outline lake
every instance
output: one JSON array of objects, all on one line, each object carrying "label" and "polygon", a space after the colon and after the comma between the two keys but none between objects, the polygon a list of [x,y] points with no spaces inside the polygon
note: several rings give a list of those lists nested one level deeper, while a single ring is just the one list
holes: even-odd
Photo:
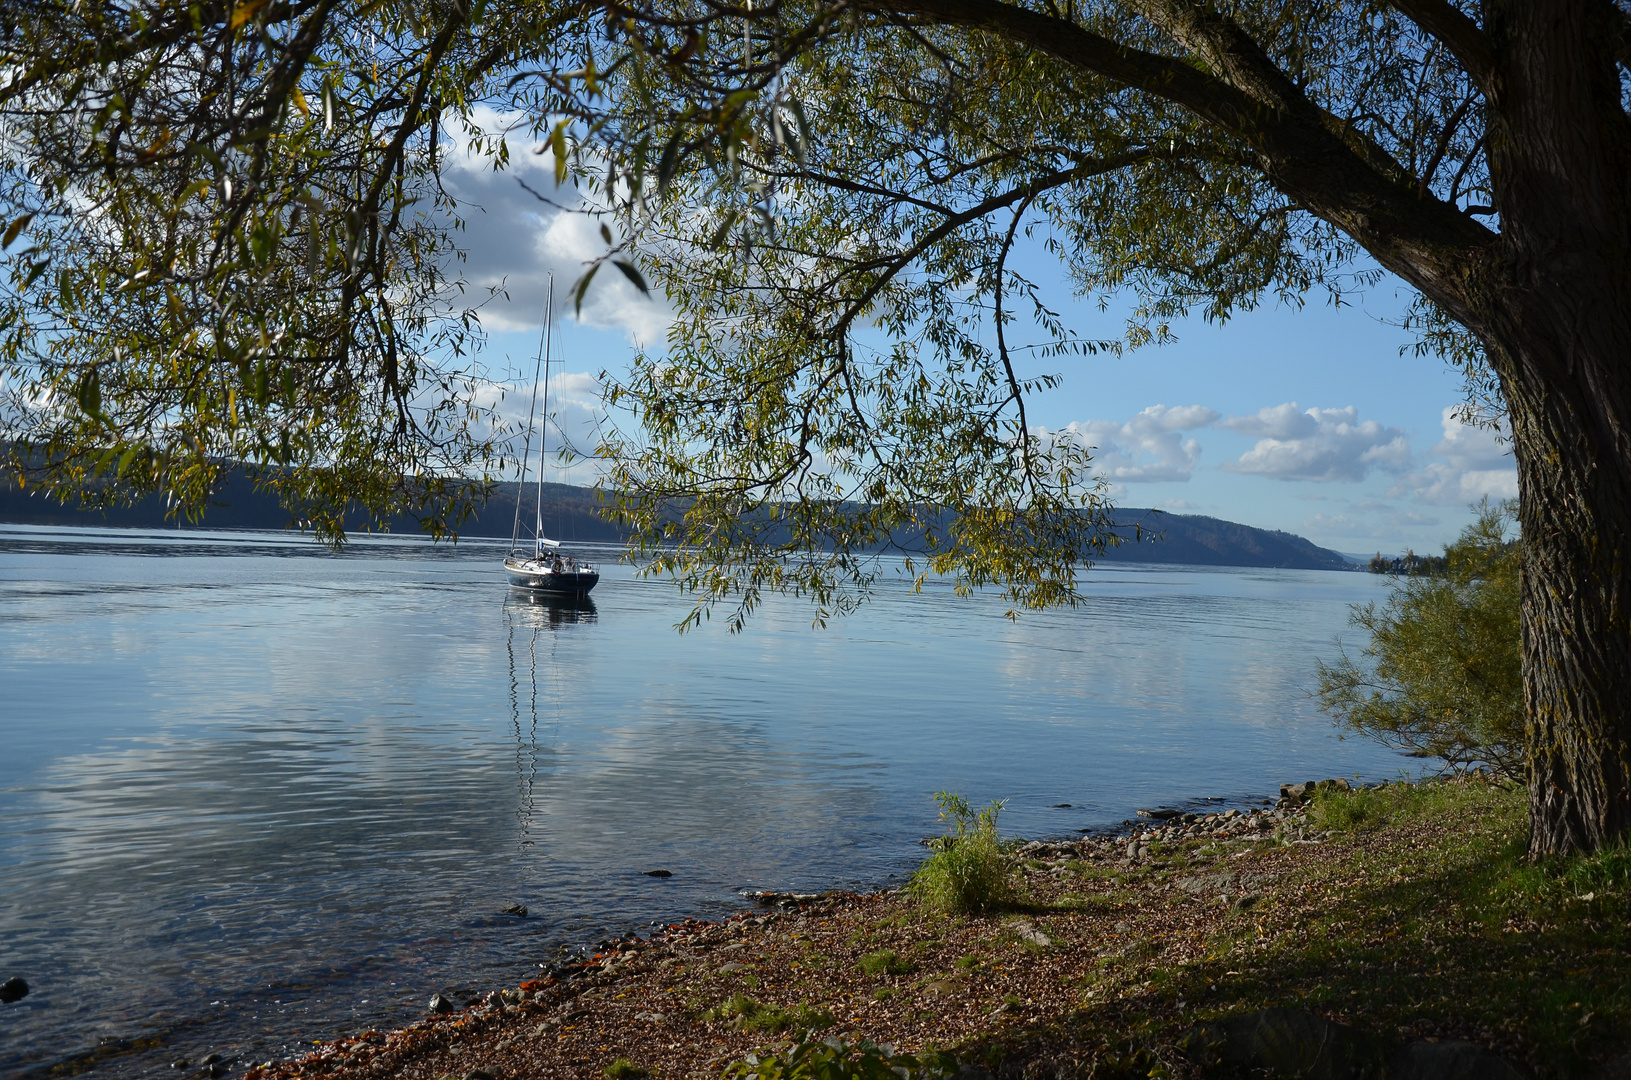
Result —
[{"label": "lake", "polygon": [[459,996],[524,979],[569,947],[679,916],[716,917],[744,906],[741,891],[891,887],[911,872],[936,824],[935,790],[959,791],[978,804],[1003,798],[1003,832],[1039,838],[1110,826],[1146,806],[1207,798],[1238,806],[1275,795],[1278,783],[1342,775],[1389,779],[1417,764],[1363,740],[1339,740],[1311,697],[1317,658],[1332,658],[1350,605],[1385,595],[1386,580],[1360,573],[1112,565],[1091,572],[1082,607],[1006,620],[1001,600],[888,581],[869,608],[818,631],[800,601],[773,600],[736,636],[715,625],[676,635],[688,603],[669,585],[610,562],[589,610],[548,608],[505,589],[499,542],[361,538],[338,556],[301,537],[274,533],[147,532],[0,526],[0,977],[26,977],[31,996],[0,1010],[0,1075],[29,1075],[67,1064],[114,1076],[152,1075],[172,1059],[216,1052],[245,1064],[297,1053],[302,1042],[414,1019],[437,989]]}]

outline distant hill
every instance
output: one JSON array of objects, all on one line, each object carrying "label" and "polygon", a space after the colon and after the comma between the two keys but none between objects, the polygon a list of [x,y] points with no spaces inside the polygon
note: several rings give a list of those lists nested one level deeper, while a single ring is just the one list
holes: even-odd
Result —
[{"label": "distant hill", "polygon": [[[1277,530],[1266,530],[1207,516],[1173,514],[1159,511],[1118,508],[1113,514],[1120,533],[1127,541],[1105,553],[1099,561],[1308,569],[1357,570],[1361,567],[1334,550],[1321,548],[1301,536]],[[1145,535],[1142,541],[1133,538],[1141,529]]]},{"label": "distant hill", "polygon": [[[1360,568],[1338,553],[1290,533],[1265,530],[1210,517],[1172,514],[1148,509],[1118,508],[1113,516],[1118,530],[1128,540],[1100,558],[1107,562],[1350,570]],[[152,496],[131,506],[97,510],[55,503],[9,484],[0,484],[0,522],[18,524],[163,528],[175,524],[166,521],[162,499]],[[546,533],[569,542],[620,542],[624,531],[599,516],[600,497],[593,489],[559,484],[544,484]],[[221,489],[200,527],[215,529],[245,528],[279,530],[289,527],[289,515],[272,496],[255,491],[247,478],[235,473]],[[515,488],[504,484],[479,513],[460,527],[466,536],[509,537],[515,516]],[[413,534],[420,530],[411,516],[391,521],[392,532]],[[532,517],[530,500],[524,507],[524,532]]]},{"label": "distant hill", "polygon": [[[163,499],[153,495],[130,506],[100,509],[61,504],[0,481],[0,522],[16,524],[123,527],[149,529],[175,527],[176,522],[166,519]],[[291,525],[290,516],[273,495],[256,491],[248,478],[235,471],[217,493],[198,528],[284,530]],[[545,483],[545,531],[566,541],[621,542],[624,532],[598,515],[599,497],[591,488]],[[506,537],[511,535],[515,512],[515,486],[503,485],[478,514],[461,525],[460,535]],[[416,519],[402,514],[389,523],[392,533],[416,534],[421,531]],[[523,529],[530,529],[534,507],[530,497],[536,488],[529,483]],[[348,522],[348,529],[361,529],[361,518]]]}]

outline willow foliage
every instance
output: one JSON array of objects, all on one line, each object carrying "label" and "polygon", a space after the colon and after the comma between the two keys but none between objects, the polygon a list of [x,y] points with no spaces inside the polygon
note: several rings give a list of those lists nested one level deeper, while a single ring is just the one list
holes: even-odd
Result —
[{"label": "willow foliage", "polygon": [[[1014,607],[1071,602],[1079,570],[1109,543],[1106,491],[1090,467],[1091,449],[1029,420],[1025,401],[1061,377],[1019,378],[1016,368],[1076,364],[1168,338],[1171,320],[1195,310],[1220,320],[1272,297],[1298,304],[1313,289],[1336,300],[1365,281],[1348,273],[1359,245],[1329,219],[1310,212],[1273,180],[1250,141],[1164,96],[1090,70],[979,17],[974,8],[784,2],[762,5],[651,4],[607,7],[607,36],[630,50],[613,98],[580,114],[598,176],[594,204],[636,239],[640,271],[658,281],[678,315],[665,349],[639,356],[628,374],[608,373],[610,399],[634,420],[603,447],[621,510],[656,568],[672,571],[700,597],[694,617],[730,596],[738,623],[763,589],[793,589],[841,611],[864,597],[877,572],[870,551],[903,548],[920,574],[948,575],[963,589],[998,584]],[[1226,12],[1319,107],[1345,150],[1454,207],[1483,199],[1485,165],[1475,132],[1463,122],[1477,91],[1463,69],[1388,4],[1232,6]],[[1098,3],[1078,7],[990,5],[992,21],[1035,17],[1157,55],[1171,48],[1173,29],[1137,5]],[[1084,338],[1046,304],[1014,254],[1021,244],[1055,256],[1079,292],[1101,301],[1130,292],[1138,302],[1129,322]],[[1439,308],[1424,300],[1412,315],[1427,350],[1452,354],[1487,392],[1488,369]]]},{"label": "willow foliage", "polygon": [[464,6],[384,2],[252,0],[239,4],[35,0],[6,6],[1,34],[0,207],[8,224],[0,319],[0,419],[12,472],[59,499],[125,500],[160,491],[176,514],[197,518],[227,469],[243,465],[323,538],[340,540],[348,517],[374,523],[408,510],[437,535],[453,527],[481,495],[503,452],[482,380],[466,360],[476,328],[458,276],[455,208],[438,183],[448,126],[491,89],[487,80],[546,32],[550,13],[515,9],[484,20]]}]

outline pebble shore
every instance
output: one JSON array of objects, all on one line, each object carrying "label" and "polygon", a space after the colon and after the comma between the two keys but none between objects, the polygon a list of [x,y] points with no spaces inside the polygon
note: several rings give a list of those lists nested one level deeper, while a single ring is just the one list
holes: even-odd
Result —
[{"label": "pebble shore", "polygon": [[[484,993],[461,1008],[439,993],[430,999],[427,1018],[392,1032],[371,1031],[321,1045],[299,1060],[250,1066],[245,1080],[322,1076],[453,1076],[468,1080],[498,1080],[534,1074],[543,1063],[532,1055],[540,1044],[572,1043],[590,1025],[605,1025],[648,1045],[654,1038],[666,1057],[690,1059],[704,1067],[688,1075],[712,1075],[753,1043],[713,1031],[714,1057],[699,1042],[668,1042],[675,1026],[695,1026],[667,1005],[636,1004],[630,978],[647,982],[680,979],[689,971],[705,971],[711,981],[763,975],[776,966],[764,949],[783,935],[807,943],[813,927],[839,923],[862,926],[880,910],[902,903],[892,894],[758,892],[744,895],[756,907],[715,924],[685,919],[644,937],[632,933],[598,942],[593,951],[553,966],[539,979]],[[1106,834],[1023,843],[1013,850],[1020,870],[1033,892],[1070,887],[1088,864],[1140,874],[1163,850],[1184,846],[1202,852],[1212,872],[1173,877],[1161,892],[1182,898],[1183,918],[1209,925],[1255,903],[1257,888],[1279,876],[1277,868],[1237,866],[1231,854],[1285,852],[1326,840],[1308,821],[1306,800],[1315,785],[1288,785],[1273,806],[1215,812],[1152,810]],[[1006,949],[1020,944],[1038,955],[1056,951],[1058,932],[1022,921],[1001,928]],[[924,984],[945,1010],[976,981],[954,978]],[[1119,948],[1135,948],[1140,934],[1159,930],[1123,920],[1106,929]],[[555,1058],[560,1065],[597,1076],[599,1056],[587,1047],[588,1057]],[[459,1068],[465,1047],[483,1047],[480,1066]],[[970,1024],[989,1023],[1016,1007],[1005,1003],[990,1015],[974,1015]],[[825,944],[822,953],[836,954],[836,946]]]}]

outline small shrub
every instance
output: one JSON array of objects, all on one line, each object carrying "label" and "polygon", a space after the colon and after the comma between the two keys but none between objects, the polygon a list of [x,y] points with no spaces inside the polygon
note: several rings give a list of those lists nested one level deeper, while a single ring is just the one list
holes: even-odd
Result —
[{"label": "small shrub", "polygon": [[619,1057],[612,1062],[603,1069],[603,1076],[608,1080],[641,1080],[649,1075],[649,1071],[636,1065],[625,1057]]},{"label": "small shrub", "polygon": [[912,970],[912,965],[898,954],[895,950],[885,949],[866,954],[859,959],[858,965],[865,974],[875,977],[886,975],[900,975],[908,973]]},{"label": "small shrub", "polygon": [[1490,504],[1487,499],[1476,506],[1478,517],[1447,550],[1438,572],[1399,578],[1385,604],[1354,605],[1349,622],[1370,636],[1358,660],[1344,653],[1335,665],[1318,665],[1320,706],[1343,727],[1419,757],[1439,758],[1455,771],[1489,768],[1512,783],[1526,781],[1523,687],[1520,658],[1520,588],[1521,540],[1510,536],[1516,515],[1515,503]]},{"label": "small shrub", "polygon": [[956,1059],[949,1054],[930,1050],[918,1055],[896,1054],[891,1046],[864,1041],[852,1045],[831,1038],[820,1041],[806,1040],[796,1042],[782,1054],[753,1054],[725,1069],[726,1080],[946,1080],[957,1075],[959,1068]]},{"label": "small shrub", "polygon": [[934,796],[941,807],[941,820],[948,822],[952,833],[940,839],[936,850],[914,874],[907,888],[912,896],[929,909],[955,914],[988,912],[1013,903],[1017,897],[1012,866],[1002,847],[996,821],[1003,804],[1000,800],[982,811],[974,812],[964,797],[943,791]]},{"label": "small shrub", "polygon": [[977,957],[971,956],[962,956],[955,962],[955,966],[962,971],[972,971],[980,968],[982,963]]}]

